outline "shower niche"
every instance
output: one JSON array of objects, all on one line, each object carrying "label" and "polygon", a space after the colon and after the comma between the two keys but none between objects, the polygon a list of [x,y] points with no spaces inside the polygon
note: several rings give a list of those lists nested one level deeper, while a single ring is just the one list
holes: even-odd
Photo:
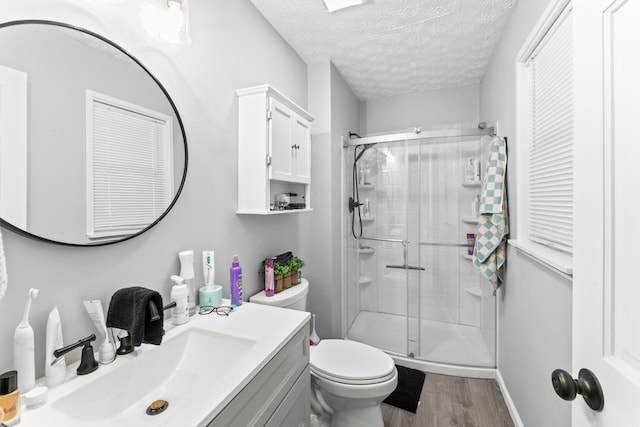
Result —
[{"label": "shower niche", "polygon": [[[352,172],[345,177],[346,188],[360,205],[351,215],[345,207],[346,223],[354,226],[345,234],[347,274],[346,290],[347,322],[346,337],[378,347],[395,356],[408,358],[416,362],[442,364],[454,367],[495,368],[495,298],[492,285],[472,265],[472,251],[477,225],[477,202],[480,194],[484,153],[489,146],[491,130],[469,129],[462,126],[453,126],[439,131],[379,136],[354,140],[344,153],[345,164]],[[470,170],[469,159],[478,164]]]}]

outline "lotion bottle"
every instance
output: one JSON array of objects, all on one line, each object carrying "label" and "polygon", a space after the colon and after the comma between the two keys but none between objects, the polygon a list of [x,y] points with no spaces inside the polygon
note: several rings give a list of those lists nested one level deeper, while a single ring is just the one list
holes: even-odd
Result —
[{"label": "lotion bottle", "polygon": [[63,339],[61,321],[59,314],[58,308],[54,307],[48,317],[46,332],[45,376],[45,379],[47,387],[53,387],[61,384],[64,382],[66,371],[66,362],[64,356],[57,358],[53,355],[54,351],[63,347]]},{"label": "lotion bottle", "polygon": [[14,338],[14,366],[18,373],[18,388],[22,394],[29,392],[35,387],[35,356],[34,351],[35,347],[34,340],[34,333],[29,321],[29,317],[32,300],[38,297],[39,289],[30,288],[28,298],[22,320],[15,331]]},{"label": "lotion bottle", "polygon": [[173,308],[172,313],[172,320],[175,325],[179,325],[188,322],[189,318],[188,298],[189,292],[187,287],[184,283],[184,278],[174,275],[170,278],[175,284],[171,290],[171,300],[176,302],[176,307]]},{"label": "lotion bottle", "polygon": [[242,271],[241,267],[239,263],[238,255],[234,255],[233,258],[232,265],[230,269],[230,294],[231,304],[239,307],[242,303]]}]

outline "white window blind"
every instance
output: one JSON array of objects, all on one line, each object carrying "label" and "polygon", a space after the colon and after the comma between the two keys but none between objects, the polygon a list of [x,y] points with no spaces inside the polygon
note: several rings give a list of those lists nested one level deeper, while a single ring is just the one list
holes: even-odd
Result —
[{"label": "white window blind", "polygon": [[528,172],[529,198],[528,203],[529,239],[571,253],[573,245],[573,66],[572,43],[572,12],[568,7],[552,26],[532,54],[528,62],[530,80],[529,95],[529,155]]},{"label": "white window blind", "polygon": [[98,238],[125,235],[140,231],[155,221],[168,207],[173,195],[172,134],[171,117],[116,100],[92,97],[88,109],[91,132],[88,136],[87,177],[87,235],[91,238]]}]

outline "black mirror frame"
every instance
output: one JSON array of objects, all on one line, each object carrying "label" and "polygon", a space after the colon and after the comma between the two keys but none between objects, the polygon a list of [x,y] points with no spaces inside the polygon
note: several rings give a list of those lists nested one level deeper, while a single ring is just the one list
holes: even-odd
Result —
[{"label": "black mirror frame", "polygon": [[128,57],[138,65],[158,86],[166,97],[177,119],[183,139],[184,149],[184,169],[182,178],[178,189],[172,201],[166,209],[155,221],[145,228],[137,233],[114,240],[86,244],[63,242],[49,239],[30,233],[15,226],[0,218],[0,226],[21,235],[38,241],[55,244],[74,247],[94,247],[110,245],[123,242],[134,238],[148,231],[161,221],[169,212],[173,207],[177,201],[183,189],[186,179],[188,167],[188,151],[187,140],[184,126],[180,115],[171,97],[165,88],[161,83],[138,59],[114,42],[92,31],[72,25],[60,22],[48,20],[19,20],[0,23],[0,29],[7,27],[28,24],[36,24],[51,25],[78,31],[96,38],[112,46]]}]

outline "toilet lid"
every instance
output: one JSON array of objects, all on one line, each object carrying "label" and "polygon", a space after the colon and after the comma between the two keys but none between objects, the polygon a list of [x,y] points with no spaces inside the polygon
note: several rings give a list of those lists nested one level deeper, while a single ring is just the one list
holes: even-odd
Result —
[{"label": "toilet lid", "polygon": [[365,344],[354,341],[332,339],[323,340],[316,346],[311,347],[310,358],[311,369],[313,373],[326,379],[338,382],[357,384],[369,384],[389,380],[395,373],[395,366],[392,358],[380,350]]}]

